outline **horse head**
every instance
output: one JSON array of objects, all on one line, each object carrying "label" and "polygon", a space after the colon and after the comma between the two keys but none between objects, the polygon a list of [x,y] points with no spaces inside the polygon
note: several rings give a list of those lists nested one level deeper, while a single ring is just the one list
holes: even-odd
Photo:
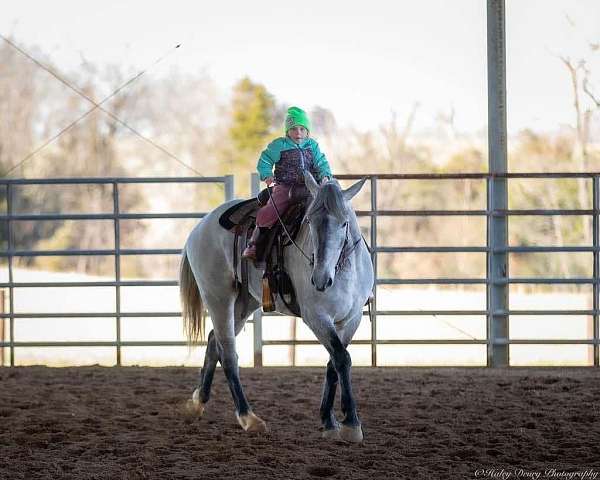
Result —
[{"label": "horse head", "polygon": [[[357,182],[344,191],[336,180],[332,180],[320,185],[315,180],[309,171],[305,171],[305,183],[312,197],[312,201],[307,210],[305,220],[309,225],[314,261],[311,281],[317,290],[322,292],[333,285],[337,268],[348,244],[353,244],[356,240],[351,237],[351,228],[356,222],[355,215],[349,202],[360,190],[365,183],[366,178]],[[358,239],[362,238],[358,235]]]}]

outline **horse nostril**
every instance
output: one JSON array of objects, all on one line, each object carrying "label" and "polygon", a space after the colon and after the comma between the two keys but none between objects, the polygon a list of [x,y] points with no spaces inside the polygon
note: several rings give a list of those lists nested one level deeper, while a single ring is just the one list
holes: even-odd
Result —
[{"label": "horse nostril", "polygon": [[311,275],[311,283],[315,288],[317,291],[322,292],[326,290],[328,288],[332,286],[334,280],[332,277],[328,277],[326,281],[324,282],[320,281],[320,283],[316,283],[314,275]]}]

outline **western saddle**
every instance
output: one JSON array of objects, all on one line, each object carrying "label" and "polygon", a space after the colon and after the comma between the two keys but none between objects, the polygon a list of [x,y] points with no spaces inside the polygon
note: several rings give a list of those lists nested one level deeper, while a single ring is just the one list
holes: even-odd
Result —
[{"label": "western saddle", "polygon": [[[266,235],[261,235],[261,240],[256,244],[257,254],[253,265],[258,269],[264,271],[263,278],[263,311],[274,311],[273,291],[279,297],[288,310],[296,316],[301,318],[301,312],[297,302],[294,287],[288,274],[285,269],[284,258],[284,248],[291,244],[290,237],[294,240],[300,229],[310,196],[307,189],[303,184],[292,188],[290,192],[292,199],[292,204],[281,217],[286,230],[278,221]],[[269,187],[260,192],[258,196],[241,202],[231,207],[222,214],[219,220],[220,225],[234,234],[234,283],[242,297],[244,312],[247,308],[249,295],[248,288],[248,259],[241,257],[241,253],[246,247],[256,225],[256,215],[258,210],[267,203],[270,197]],[[240,265],[241,279],[237,273],[238,265]]]}]

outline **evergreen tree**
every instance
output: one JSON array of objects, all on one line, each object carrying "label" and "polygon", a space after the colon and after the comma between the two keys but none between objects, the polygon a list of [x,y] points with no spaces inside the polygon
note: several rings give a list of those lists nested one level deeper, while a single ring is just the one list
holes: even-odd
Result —
[{"label": "evergreen tree", "polygon": [[273,132],[272,127],[276,106],[275,99],[267,90],[265,86],[254,82],[247,77],[243,77],[234,87],[232,103],[232,121],[229,133],[234,150],[232,158],[232,170],[236,173],[254,171],[257,157],[262,149],[264,149]]}]

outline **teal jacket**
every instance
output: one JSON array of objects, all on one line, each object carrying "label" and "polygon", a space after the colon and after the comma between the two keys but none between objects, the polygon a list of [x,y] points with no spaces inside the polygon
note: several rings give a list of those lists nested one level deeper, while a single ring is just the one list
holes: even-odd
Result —
[{"label": "teal jacket", "polygon": [[[325,155],[320,149],[318,143],[313,139],[309,137],[299,144],[296,144],[287,137],[280,137],[271,142],[261,154],[257,164],[257,169],[261,179],[262,180],[274,175],[273,170],[275,166],[275,176],[278,181],[288,180],[292,183],[291,179],[297,176],[294,172],[288,171],[294,167],[298,161],[298,157],[302,156],[302,161],[307,161],[305,167],[318,177],[319,181],[323,176],[332,177],[331,169]],[[283,157],[284,161],[277,165]]]}]

